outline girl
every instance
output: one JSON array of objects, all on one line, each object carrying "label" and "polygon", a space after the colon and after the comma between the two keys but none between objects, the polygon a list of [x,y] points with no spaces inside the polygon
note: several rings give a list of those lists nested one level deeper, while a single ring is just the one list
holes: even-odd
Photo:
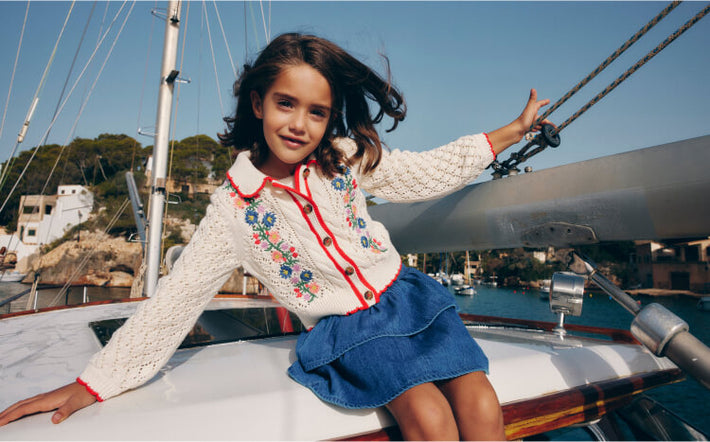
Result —
[{"label": "girl", "polygon": [[[214,192],[204,219],[170,274],[160,280],[156,296],[144,302],[101,352],[97,353],[75,383],[15,404],[0,414],[0,426],[27,414],[57,409],[51,420],[57,424],[82,407],[104,400],[148,381],[168,360],[208,302],[238,265],[259,278],[283,306],[296,313],[308,330],[300,335],[296,350],[298,358],[288,370],[289,375],[325,401],[347,408],[371,408],[387,405],[407,439],[504,439],[503,420],[497,397],[486,376],[489,361],[467,332],[456,312],[453,296],[437,282],[413,269],[404,267],[384,227],[369,217],[362,189],[391,201],[414,201],[443,196],[468,184],[504,149],[520,140],[548,100],[538,101],[534,89],[521,115],[511,123],[490,133],[467,136],[426,153],[384,151],[374,126],[386,115],[394,120],[392,131],[406,114],[403,96],[388,82],[330,41],[312,36],[286,33],[272,41],[235,84],[236,111],[220,141],[240,151],[223,187]],[[374,117],[370,113],[369,104],[377,105]]]}]

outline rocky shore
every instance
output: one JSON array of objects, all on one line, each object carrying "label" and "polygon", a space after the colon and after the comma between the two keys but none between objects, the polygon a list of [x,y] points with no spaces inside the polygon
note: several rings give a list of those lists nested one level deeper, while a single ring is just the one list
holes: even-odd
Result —
[{"label": "rocky shore", "polygon": [[134,277],[139,272],[142,256],[140,243],[130,243],[121,238],[115,238],[103,233],[87,233],[82,235],[81,241],[67,241],[45,254],[37,253],[19,262],[17,266],[17,270],[28,273],[23,282],[33,282],[36,274],[39,278],[39,283],[43,285],[63,285],[71,280],[71,285],[84,286],[82,285],[113,287],[131,287]]},{"label": "rocky shore", "polygon": [[[40,285],[64,285],[69,281],[71,286],[94,286],[132,288],[135,277],[139,275],[142,258],[142,251],[139,243],[128,242],[122,238],[116,238],[100,232],[85,233],[81,237],[81,241],[67,241],[43,255],[38,253],[19,261],[15,269],[27,275],[22,282],[32,283],[38,274]],[[243,281],[244,277],[242,269],[237,269],[221,289],[219,293],[242,293],[246,289],[247,294],[257,294],[260,288],[255,278],[247,278],[246,288]]]}]

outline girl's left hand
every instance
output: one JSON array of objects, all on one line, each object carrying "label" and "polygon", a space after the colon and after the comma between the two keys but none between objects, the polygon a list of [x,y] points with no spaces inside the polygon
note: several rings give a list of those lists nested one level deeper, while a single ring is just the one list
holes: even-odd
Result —
[{"label": "girl's left hand", "polygon": [[[549,99],[537,100],[537,91],[533,88],[530,92],[529,98],[524,109],[518,118],[509,124],[503,127],[488,133],[488,137],[494,152],[496,155],[510,146],[519,142],[528,131],[540,131],[542,124],[550,124],[557,127],[547,119],[537,124],[535,124],[538,117],[539,110],[550,103]],[[531,128],[534,123],[535,126]]]},{"label": "girl's left hand", "polygon": [[533,88],[530,92],[529,98],[523,111],[517,120],[523,129],[523,135],[531,130],[535,132],[541,130],[542,124],[550,124],[556,127],[553,123],[546,119],[531,128],[538,118],[538,113],[541,108],[549,104],[551,100],[547,99],[537,101],[537,91]]}]

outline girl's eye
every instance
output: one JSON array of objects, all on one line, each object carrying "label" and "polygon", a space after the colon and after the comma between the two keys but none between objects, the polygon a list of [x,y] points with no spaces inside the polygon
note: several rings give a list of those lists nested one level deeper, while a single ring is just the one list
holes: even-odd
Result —
[{"label": "girl's eye", "polygon": [[292,105],[290,101],[288,100],[279,100],[277,103],[278,106],[287,107],[292,107]]},{"label": "girl's eye", "polygon": [[311,113],[317,117],[326,118],[327,116],[326,112],[324,110],[316,109],[311,112]]}]

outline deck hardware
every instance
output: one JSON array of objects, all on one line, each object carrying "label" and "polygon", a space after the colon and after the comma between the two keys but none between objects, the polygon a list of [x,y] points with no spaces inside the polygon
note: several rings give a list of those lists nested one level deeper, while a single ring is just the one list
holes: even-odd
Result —
[{"label": "deck hardware", "polygon": [[521,235],[521,240],[524,245],[528,247],[545,247],[551,245],[557,247],[567,247],[572,244],[593,244],[599,242],[595,233],[591,227],[563,222],[548,222],[536,226],[522,232]]},{"label": "deck hardware", "polygon": [[672,361],[687,374],[692,376],[703,386],[710,389],[710,348],[689,332],[688,325],[681,319],[661,305],[653,303],[642,308],[634,299],[599,272],[593,262],[578,252],[571,252],[568,258],[568,267],[576,273],[585,275],[600,288],[635,317],[631,325],[631,334],[656,355],[668,357]]},{"label": "deck hardware", "polygon": [[680,332],[687,332],[689,328],[688,324],[683,320],[661,305],[656,303],[652,303],[643,308],[634,319],[631,324],[631,333],[650,350],[658,356],[662,356],[669,341]]},{"label": "deck hardware", "polygon": [[550,287],[550,310],[554,313],[558,315],[558,325],[552,330],[559,335],[563,337],[566,333],[564,326],[564,319],[565,315],[580,316],[582,311],[585,278],[574,273],[570,272],[555,272],[552,277]]}]

